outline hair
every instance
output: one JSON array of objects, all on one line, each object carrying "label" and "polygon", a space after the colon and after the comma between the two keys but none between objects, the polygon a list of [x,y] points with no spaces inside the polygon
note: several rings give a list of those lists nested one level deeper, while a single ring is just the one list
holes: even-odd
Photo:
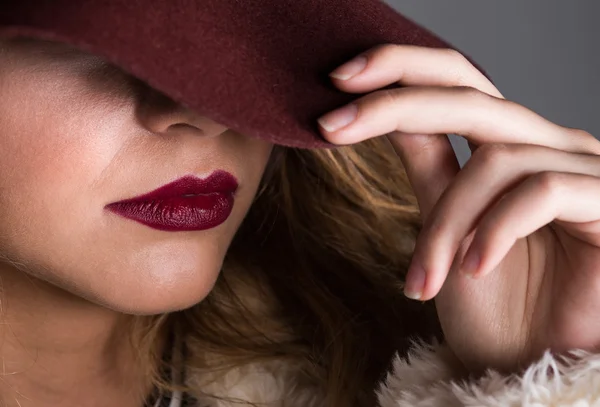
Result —
[{"label": "hair", "polygon": [[[375,406],[375,388],[384,377],[395,353],[405,354],[413,339],[426,336],[442,337],[433,302],[408,301],[402,294],[404,278],[421,224],[417,203],[401,162],[386,138],[380,137],[356,144],[332,149],[310,150],[275,146],[256,197],[229,249],[214,289],[202,302],[184,311],[150,318],[137,317],[132,338],[149,375],[156,385],[164,389],[170,386],[160,376],[169,366],[161,362],[161,349],[154,345],[161,332],[174,329],[186,346],[186,368],[197,373],[203,383],[183,390],[204,397],[211,380],[226,374],[229,369],[256,364],[282,364],[298,379],[316,386],[329,406]],[[223,398],[228,395],[211,394]]]}]

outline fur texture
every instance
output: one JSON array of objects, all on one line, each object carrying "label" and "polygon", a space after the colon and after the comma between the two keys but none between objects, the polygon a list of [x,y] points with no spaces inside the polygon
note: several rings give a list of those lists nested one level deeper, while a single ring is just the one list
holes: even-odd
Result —
[{"label": "fur texture", "polygon": [[[402,407],[507,406],[540,407],[544,406],[579,407],[600,407],[600,355],[582,351],[575,351],[563,356],[554,356],[548,352],[521,375],[504,376],[491,370],[478,379],[462,379],[465,375],[454,361],[452,353],[444,345],[420,343],[414,346],[407,358],[396,357],[390,372],[377,391],[379,407]],[[324,407],[323,396],[316,387],[302,380],[298,371],[282,363],[275,362],[267,365],[250,365],[230,371],[208,382],[207,377],[199,372],[190,376],[190,385],[206,393],[239,400],[235,402],[217,401],[213,398],[199,397],[198,407],[241,407],[251,405],[242,401],[250,401],[261,407]]]},{"label": "fur texture", "polygon": [[600,355],[581,351],[574,351],[564,356],[554,356],[549,352],[520,375],[504,376],[491,370],[478,380],[454,379],[457,369],[453,366],[451,353],[444,345],[416,345],[407,359],[395,358],[392,370],[378,392],[380,407],[396,407],[413,406],[424,407],[443,406],[447,407],[460,406],[510,406],[539,407],[544,406],[579,407],[600,406]]}]

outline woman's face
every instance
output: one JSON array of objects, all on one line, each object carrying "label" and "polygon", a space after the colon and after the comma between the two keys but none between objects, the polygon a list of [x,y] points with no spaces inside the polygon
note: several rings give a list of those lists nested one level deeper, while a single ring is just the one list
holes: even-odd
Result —
[{"label": "woman's face", "polygon": [[[255,195],[271,152],[272,144],[239,134],[182,107],[97,57],[61,44],[36,41],[0,43],[0,257],[0,270],[16,269],[60,287],[71,293],[118,311],[138,314],[161,313],[188,307],[202,300],[211,289],[219,273],[225,254]],[[234,176],[238,184],[229,213],[226,200],[217,208],[204,208],[204,230],[167,230],[125,217],[106,205],[139,196],[186,176],[204,178],[220,169]],[[120,208],[143,217],[154,212],[154,220],[176,215],[180,204],[186,218],[186,197]],[[214,215],[221,218],[212,224],[205,221]],[[210,197],[205,199],[203,205],[211,205]]]}]

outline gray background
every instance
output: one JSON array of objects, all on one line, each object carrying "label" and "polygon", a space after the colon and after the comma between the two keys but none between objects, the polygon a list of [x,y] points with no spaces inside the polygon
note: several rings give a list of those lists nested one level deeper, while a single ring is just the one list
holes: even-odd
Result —
[{"label": "gray background", "polygon": [[[584,129],[600,138],[600,28],[600,0],[384,0],[391,6],[437,34],[464,53],[470,56],[487,71],[504,96],[521,104],[559,125]],[[470,156],[464,140],[455,136],[450,136],[461,165]]]}]

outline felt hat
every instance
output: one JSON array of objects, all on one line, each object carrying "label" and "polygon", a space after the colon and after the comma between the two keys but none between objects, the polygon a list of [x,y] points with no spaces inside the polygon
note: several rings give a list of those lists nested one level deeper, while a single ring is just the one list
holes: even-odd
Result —
[{"label": "felt hat", "polygon": [[0,5],[0,36],[26,36],[64,42],[102,57],[183,105],[240,133],[265,139],[279,145],[304,148],[325,148],[332,146],[322,138],[316,121],[320,116],[359,97],[339,90],[332,84],[328,74],[338,66],[374,46],[385,43],[409,44],[439,48],[456,48],[407,18],[380,0],[1,0]]}]

